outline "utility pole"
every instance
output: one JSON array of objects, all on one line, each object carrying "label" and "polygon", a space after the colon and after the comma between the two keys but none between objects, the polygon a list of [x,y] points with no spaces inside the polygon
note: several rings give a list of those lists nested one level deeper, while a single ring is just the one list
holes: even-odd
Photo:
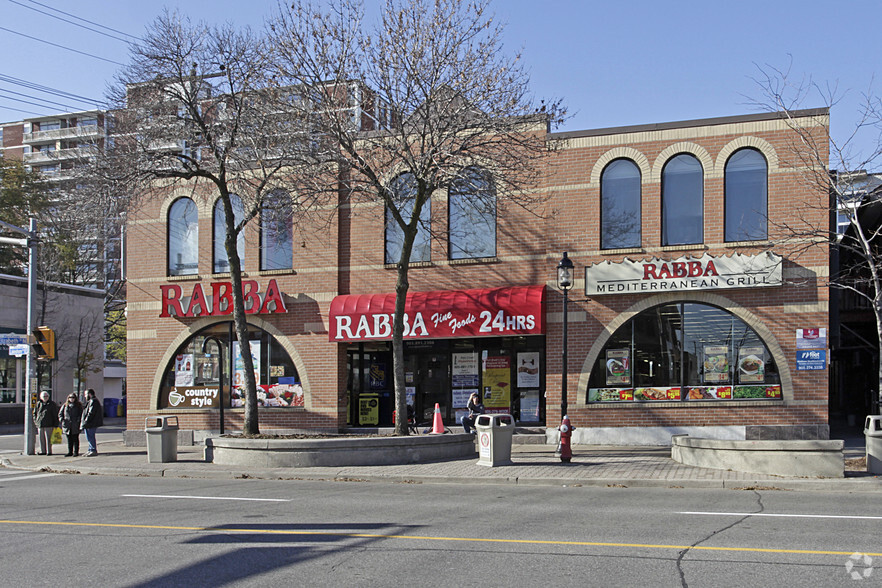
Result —
[{"label": "utility pole", "polygon": [[[30,336],[35,324],[34,317],[36,290],[37,258],[37,250],[38,244],[36,219],[31,218],[29,222],[29,229],[25,229],[0,221],[0,227],[26,235],[24,239],[18,238],[0,237],[0,243],[29,247],[27,311],[27,323],[25,332]],[[24,454],[29,455],[35,454],[35,428],[32,415],[33,411],[32,397],[36,375],[34,350],[29,344],[26,359],[25,406],[24,423]]]}]

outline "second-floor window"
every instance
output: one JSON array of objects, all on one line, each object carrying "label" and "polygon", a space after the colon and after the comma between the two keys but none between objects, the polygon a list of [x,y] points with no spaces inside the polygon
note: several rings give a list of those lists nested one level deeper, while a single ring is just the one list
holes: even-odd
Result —
[{"label": "second-floor window", "polygon": [[739,241],[765,240],[768,234],[767,217],[767,163],[765,158],[757,149],[745,148],[737,151],[728,159],[725,169],[725,238],[726,242]]},{"label": "second-floor window", "polygon": [[261,210],[260,253],[260,270],[276,270],[293,268],[293,238],[292,205],[290,196],[283,190],[277,190],[268,194]]},{"label": "second-floor window", "polygon": [[616,159],[605,167],[601,176],[601,249],[636,248],[641,246],[641,175],[637,164],[628,159]]},{"label": "second-floor window", "polygon": [[[222,200],[218,199],[215,204],[213,215],[213,273],[225,273],[230,272],[230,262],[225,247],[227,231]],[[237,226],[244,218],[244,211],[241,199],[236,194],[230,194],[234,215],[234,221]],[[240,263],[244,258],[244,235],[240,230],[237,241],[237,250]]]},{"label": "second-floor window", "polygon": [[662,246],[703,243],[703,169],[698,159],[691,154],[681,153],[668,160],[662,172]]},{"label": "second-floor window", "polygon": [[[409,223],[412,219],[417,188],[414,176],[408,172],[394,178],[390,187],[396,206],[404,220]],[[430,234],[431,202],[427,200],[420,211],[417,232],[413,245],[409,262],[417,262],[430,261]],[[399,263],[402,251],[404,239],[404,232],[393,216],[392,211],[387,208],[385,218],[385,264]]]},{"label": "second-floor window", "polygon": [[189,198],[180,198],[173,203],[169,209],[167,226],[168,230],[168,275],[173,276],[198,274],[198,213],[196,204]]},{"label": "second-floor window", "polygon": [[492,183],[486,172],[473,168],[467,168],[452,184],[449,190],[449,259],[468,259],[496,257],[496,194]]}]

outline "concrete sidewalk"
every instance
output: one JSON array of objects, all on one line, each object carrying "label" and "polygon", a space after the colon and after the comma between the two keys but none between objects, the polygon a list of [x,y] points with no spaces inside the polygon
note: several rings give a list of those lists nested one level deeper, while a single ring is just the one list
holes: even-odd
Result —
[{"label": "concrete sidewalk", "polygon": [[[148,463],[146,449],[129,447],[105,433],[103,442],[99,439],[99,455],[93,457],[29,456],[11,452],[0,456],[0,464],[6,468],[74,474],[242,479],[276,479],[410,483],[549,485],[562,486],[770,489],[849,492],[882,492],[882,477],[859,471],[847,471],[845,478],[802,478],[775,476],[686,466],[673,461],[668,447],[574,446],[572,463],[564,464],[554,454],[554,446],[514,444],[512,454],[513,465],[496,467],[478,466],[477,457],[425,464],[312,468],[253,468],[215,465],[204,461],[203,447],[178,447],[178,461],[170,463]],[[846,457],[857,457],[859,448],[846,442]]]}]

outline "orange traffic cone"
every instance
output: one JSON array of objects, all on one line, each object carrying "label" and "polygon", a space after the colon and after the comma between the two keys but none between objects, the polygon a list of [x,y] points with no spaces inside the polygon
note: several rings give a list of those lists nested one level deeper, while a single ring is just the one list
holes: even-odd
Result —
[{"label": "orange traffic cone", "polygon": [[445,433],[445,429],[442,420],[439,403],[436,403],[435,405],[433,427],[431,434],[441,434]]}]

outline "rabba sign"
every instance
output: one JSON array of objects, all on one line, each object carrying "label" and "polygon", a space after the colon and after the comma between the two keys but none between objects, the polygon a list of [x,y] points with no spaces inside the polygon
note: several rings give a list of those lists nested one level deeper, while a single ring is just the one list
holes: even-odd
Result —
[{"label": "rabba sign", "polygon": [[585,290],[587,296],[607,294],[652,293],[671,291],[765,287],[782,286],[782,257],[768,252],[757,256],[737,254],[716,257],[706,254],[700,258],[684,257],[673,260],[652,259],[644,261],[633,261],[626,259],[619,263],[603,262],[585,268]]},{"label": "rabba sign", "polygon": [[[232,282],[215,282],[210,284],[210,297],[206,292],[201,283],[195,283],[189,298],[184,298],[182,286],[177,284],[161,285],[161,317],[177,316],[182,317],[197,317],[230,315],[233,311]],[[261,293],[259,283],[253,280],[243,280],[242,287],[246,314],[288,313],[283,298],[275,279],[270,279],[265,290]]]}]

